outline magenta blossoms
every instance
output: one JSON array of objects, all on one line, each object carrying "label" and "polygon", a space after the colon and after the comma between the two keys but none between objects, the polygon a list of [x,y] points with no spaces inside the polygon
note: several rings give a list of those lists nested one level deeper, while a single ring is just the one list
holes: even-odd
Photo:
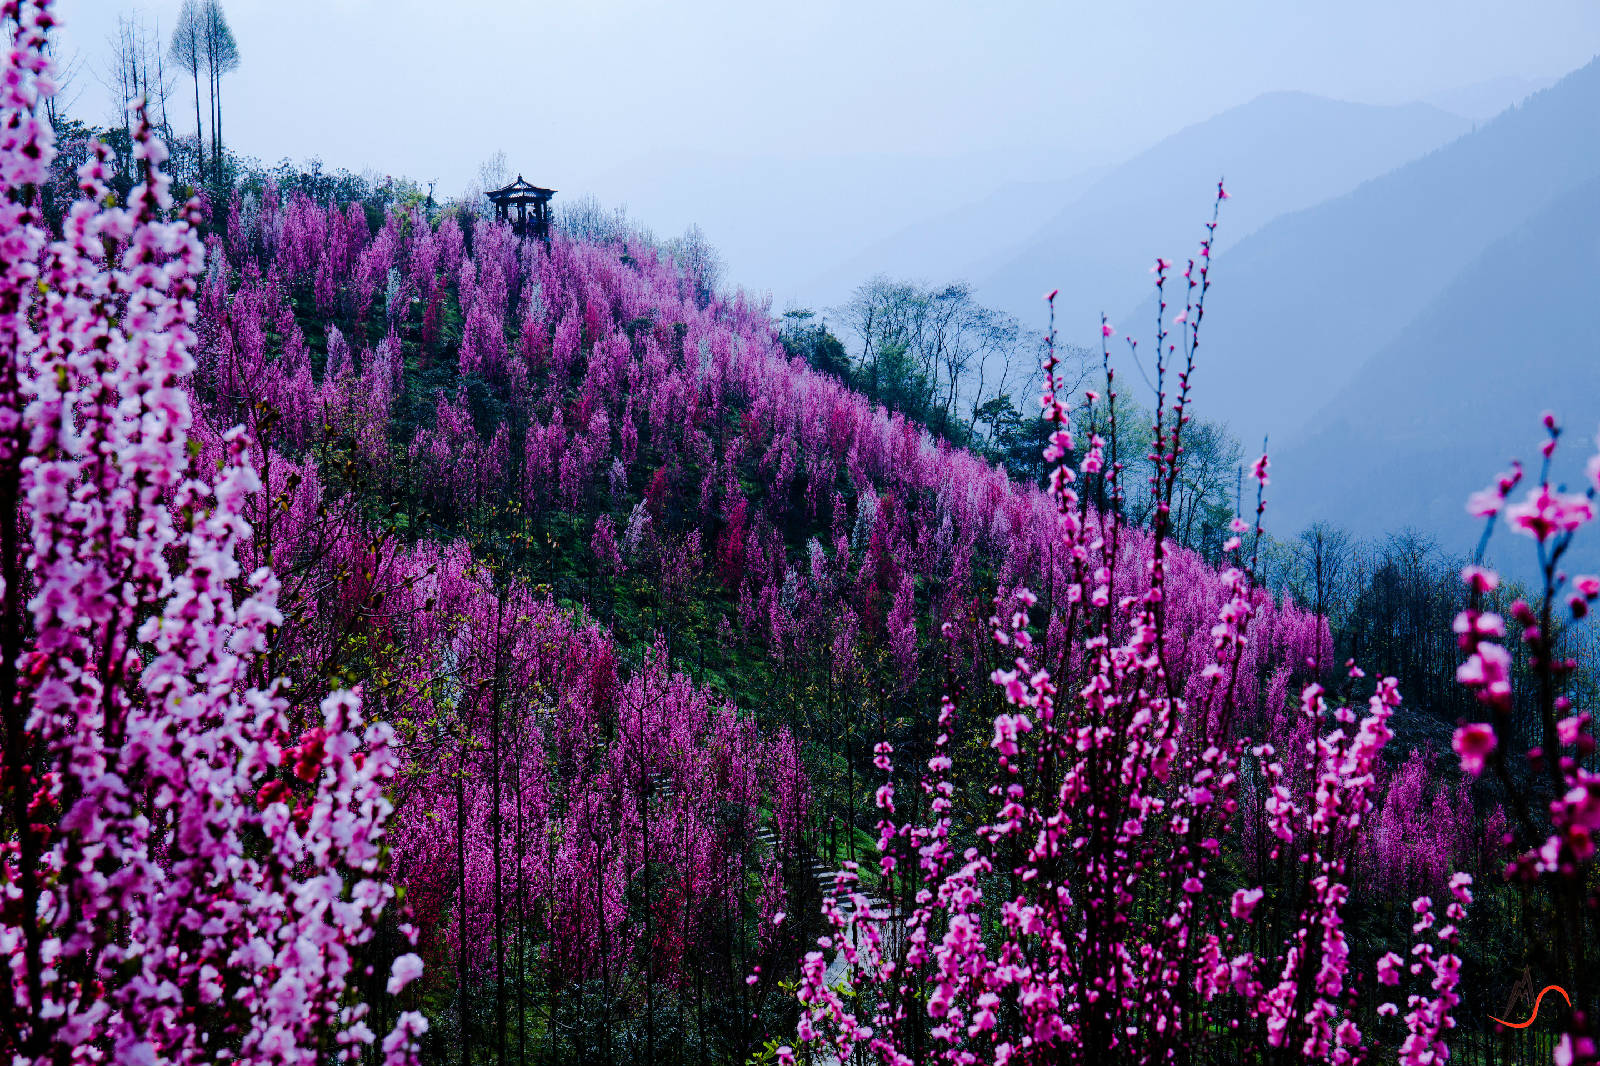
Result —
[{"label": "magenta blossoms", "polygon": [[[293,742],[276,682],[251,676],[277,614],[273,573],[243,574],[236,552],[251,533],[242,508],[260,486],[240,430],[227,434],[221,470],[196,468],[189,445],[190,406],[180,381],[192,369],[194,295],[203,252],[187,219],[175,219],[161,165],[166,153],[138,113],[133,153],[141,178],[124,208],[111,208],[103,147],[80,170],[81,199],[64,219],[65,238],[48,246],[39,219],[39,187],[54,151],[41,103],[48,94],[48,3],[8,3],[0,11],[14,27],[0,97],[0,239],[6,250],[0,284],[0,563],[5,567],[0,693],[5,719],[1,945],[8,969],[0,1043],[12,1064],[74,1061],[304,1063],[355,1057],[376,1040],[350,987],[360,946],[393,894],[379,869],[392,759],[388,726],[363,724],[358,698],[344,691],[325,698],[320,723],[298,746],[291,779],[284,748]],[[383,1048],[391,1064],[412,1059],[423,1019],[408,1015]]]},{"label": "magenta blossoms", "polygon": [[1531,536],[1542,542],[1557,534],[1574,531],[1595,518],[1593,502],[1583,494],[1566,494],[1554,491],[1545,483],[1529,494],[1525,501],[1507,508],[1506,518],[1513,529]]},{"label": "magenta blossoms", "polygon": [[1453,741],[1453,748],[1461,757],[1462,769],[1473,776],[1481,775],[1485,766],[1485,761],[1497,745],[1497,739],[1492,728],[1486,724],[1474,723],[1457,729]]},{"label": "magenta blossoms", "polygon": [[[1573,706],[1585,694],[1570,683],[1579,665],[1562,650],[1570,636],[1557,611],[1564,600],[1573,625],[1583,622],[1600,593],[1600,579],[1588,574],[1569,577],[1562,565],[1578,531],[1595,519],[1597,484],[1571,494],[1552,484],[1552,463],[1561,431],[1553,415],[1545,414],[1539,479],[1522,502],[1504,508],[1510,528],[1535,539],[1539,577],[1535,594],[1512,601],[1508,614],[1515,627],[1485,608],[1485,598],[1500,585],[1495,573],[1476,563],[1462,572],[1471,596],[1454,627],[1465,658],[1456,675],[1490,711],[1490,721],[1462,722],[1452,743],[1468,776],[1490,776],[1508,798],[1492,843],[1511,850],[1511,860],[1502,868],[1505,880],[1525,886],[1540,884],[1553,902],[1545,925],[1554,944],[1552,978],[1580,984],[1594,968],[1585,946],[1596,942],[1600,897],[1595,891],[1596,837],[1600,832],[1600,776],[1590,768],[1595,748],[1591,713]],[[1411,1035],[1402,1049],[1403,1063],[1438,1062],[1439,1037],[1448,1026],[1459,960],[1449,953],[1436,961],[1421,943],[1411,971],[1432,970],[1437,998],[1410,997],[1414,1010],[1405,1018]],[[1569,1016],[1553,1057],[1560,1064],[1594,1063],[1593,1012],[1579,1005]],[[1534,681],[1518,691],[1512,673],[1513,651],[1524,658]],[[1493,529],[1495,508],[1473,506],[1487,521],[1478,552],[1480,562]],[[1467,900],[1463,881],[1450,883],[1458,901],[1447,914],[1454,924]],[[1520,476],[1520,465],[1491,491],[1503,501]],[[1534,705],[1532,718],[1519,728],[1512,714],[1523,700]],[[1440,931],[1439,940],[1454,944],[1454,925]],[[1600,457],[1588,459],[1591,475],[1600,467]],[[1518,763],[1531,772],[1519,780]]]},{"label": "magenta blossoms", "polygon": [[[1275,606],[1237,566],[1212,575],[1222,594],[1206,624],[1180,628],[1169,607],[1193,595],[1201,580],[1167,534],[1209,265],[1210,228],[1200,262],[1189,264],[1190,293],[1176,403],[1162,392],[1170,367],[1158,357],[1150,487],[1154,518],[1148,539],[1122,521],[1120,508],[1094,508],[1075,490],[1076,470],[1105,478],[1103,499],[1120,500],[1116,381],[1104,348],[1106,433],[1073,440],[1051,347],[1042,407],[1053,427],[1048,451],[1059,555],[1072,561],[1069,574],[1044,597],[1015,586],[1001,589],[990,625],[1003,662],[990,677],[1008,705],[993,721],[994,779],[985,818],[961,844],[952,753],[957,706],[946,696],[918,795],[896,787],[892,744],[878,743],[873,764],[889,778],[877,791],[880,855],[873,900],[851,866],[823,908],[830,928],[801,965],[799,1039],[839,1061],[974,1064],[1244,1061],[1271,1047],[1274,1060],[1355,1064],[1370,1049],[1356,1019],[1345,913],[1351,897],[1349,864],[1372,800],[1399,693],[1393,679],[1377,680],[1364,715],[1326,702],[1322,686],[1306,676],[1291,739],[1302,756],[1284,759],[1270,743],[1251,743],[1252,711],[1241,681],[1259,669],[1260,622]],[[1247,868],[1244,887],[1221,860],[1248,803],[1271,859],[1296,872],[1288,891],[1270,890]],[[1443,995],[1417,1030],[1448,1016]],[[1265,456],[1252,467],[1259,488],[1269,481]],[[1254,527],[1258,532],[1265,504],[1258,492]],[[1286,703],[1289,668],[1274,700]]]}]

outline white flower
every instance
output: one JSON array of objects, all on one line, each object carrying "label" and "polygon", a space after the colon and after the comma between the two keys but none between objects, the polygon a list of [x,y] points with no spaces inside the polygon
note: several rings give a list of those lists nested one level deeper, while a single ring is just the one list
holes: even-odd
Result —
[{"label": "white flower", "polygon": [[424,964],[416,953],[408,953],[396,958],[393,963],[391,975],[386,987],[390,994],[398,994],[410,983],[423,973]]}]

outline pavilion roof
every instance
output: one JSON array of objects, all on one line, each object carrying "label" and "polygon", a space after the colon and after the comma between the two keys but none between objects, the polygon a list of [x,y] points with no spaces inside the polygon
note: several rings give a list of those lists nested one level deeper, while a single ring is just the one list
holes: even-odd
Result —
[{"label": "pavilion roof", "polygon": [[525,200],[548,200],[555,194],[556,190],[535,186],[526,182],[519,173],[515,181],[501,188],[487,192],[487,197],[493,202]]}]

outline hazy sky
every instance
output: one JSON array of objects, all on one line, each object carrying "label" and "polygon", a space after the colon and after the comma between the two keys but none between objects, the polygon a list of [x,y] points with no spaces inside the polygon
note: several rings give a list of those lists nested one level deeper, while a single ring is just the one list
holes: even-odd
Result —
[{"label": "hazy sky", "polygon": [[[1169,0],[1107,0],[1101,3],[807,2],[528,2],[524,0],[224,0],[242,52],[242,67],[224,83],[225,132],[236,149],[266,160],[319,156],[328,166],[408,175],[458,191],[497,148],[529,179],[571,195],[591,193],[669,234],[697,219],[728,252],[735,277],[758,289],[777,283],[772,264],[749,251],[765,226],[774,244],[806,238],[818,263],[834,262],[906,222],[1016,181],[1066,176],[1095,162],[1122,158],[1177,129],[1270,90],[1294,89],[1361,102],[1400,103],[1501,77],[1544,78],[1568,72],[1600,52],[1600,0],[1346,0],[1338,5],[1287,0],[1237,0],[1205,5]],[[59,0],[69,42],[87,61],[78,110],[104,122],[112,103],[96,80],[118,12],[138,11],[170,28],[179,0]],[[193,106],[180,83],[173,102],[179,130],[191,129]]]}]

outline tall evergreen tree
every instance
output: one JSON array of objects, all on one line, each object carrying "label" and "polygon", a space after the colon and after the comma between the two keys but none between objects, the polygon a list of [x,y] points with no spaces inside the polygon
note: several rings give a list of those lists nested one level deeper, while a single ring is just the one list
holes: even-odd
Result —
[{"label": "tall evergreen tree", "polygon": [[205,63],[206,52],[203,14],[200,0],[184,0],[173,33],[169,53],[181,70],[190,74],[193,83],[196,121],[195,143],[200,182],[205,182],[205,162],[204,139],[200,107],[200,90],[199,75]]},{"label": "tall evergreen tree", "polygon": [[220,175],[222,150],[220,87],[222,76],[239,68],[240,60],[237,44],[219,0],[201,0],[201,24],[205,58],[209,79],[212,110],[212,150],[214,163]]}]

